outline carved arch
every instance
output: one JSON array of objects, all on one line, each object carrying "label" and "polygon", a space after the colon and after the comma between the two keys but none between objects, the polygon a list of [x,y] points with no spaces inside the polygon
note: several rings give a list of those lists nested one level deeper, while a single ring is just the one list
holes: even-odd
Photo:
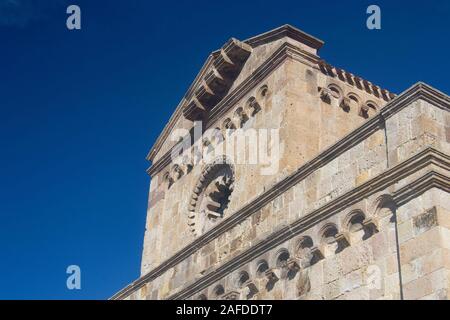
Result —
[{"label": "carved arch", "polygon": [[235,123],[237,124],[237,128],[242,128],[244,125],[249,119],[248,115],[246,113],[242,107],[238,107],[234,112]]},{"label": "carved arch", "polygon": [[222,126],[223,134],[224,136],[231,135],[234,129],[235,131],[236,127],[236,126],[231,119],[232,118],[227,118],[223,121]]},{"label": "carved arch", "polygon": [[177,164],[176,164],[172,166],[171,173],[172,171],[171,175],[173,178],[173,180],[177,180],[181,178],[182,177],[184,173],[181,167]]},{"label": "carved arch", "polygon": [[388,222],[390,224],[395,222],[396,216],[397,205],[395,201],[391,195],[387,194],[384,194],[378,197],[377,197],[372,206],[373,213],[372,216],[379,221],[379,225],[384,224],[386,219],[389,219]]},{"label": "carved arch", "polygon": [[261,109],[261,107],[258,101],[255,97],[251,96],[247,101],[245,105],[245,110],[250,117],[252,117],[256,115]]},{"label": "carved arch", "polygon": [[282,268],[286,266],[288,261],[290,257],[290,253],[288,249],[284,248],[280,248],[276,253],[274,257],[274,265],[278,268]]},{"label": "carved arch", "polygon": [[230,160],[225,156],[219,156],[209,164],[205,166],[195,186],[191,196],[189,205],[188,224],[193,234],[197,235],[210,228],[214,224],[221,220],[225,213],[230,201],[231,194],[234,190],[235,170]]},{"label": "carved arch", "polygon": [[242,288],[246,285],[249,280],[250,282],[250,275],[247,271],[243,270],[244,271],[240,271],[237,275],[235,284],[237,288]]},{"label": "carved arch", "polygon": [[170,173],[170,171],[169,173],[168,171],[163,174],[163,180],[165,184],[167,189],[169,189],[172,185],[174,182],[174,181]]},{"label": "carved arch", "polygon": [[367,218],[363,211],[359,209],[354,209],[356,210],[353,210],[345,216],[343,223],[343,226],[350,232],[357,231],[358,228],[362,228],[363,221]]},{"label": "carved arch", "polygon": [[343,97],[343,93],[342,89],[336,84],[332,83],[328,85],[328,89],[331,95],[332,96],[337,99],[341,99],[339,98]]},{"label": "carved arch", "polygon": [[314,244],[313,240],[309,235],[305,235],[296,240],[295,245],[294,253],[297,259],[299,259],[300,267],[302,268],[306,268],[312,265],[318,261],[323,258],[323,255],[319,248]]},{"label": "carved arch", "polygon": [[322,226],[319,232],[320,237],[322,244],[326,244],[333,241],[334,237],[338,234],[338,229],[336,224],[332,223],[326,223],[326,224]]},{"label": "carved arch", "polygon": [[270,92],[268,86],[265,84],[258,89],[257,96],[260,101],[264,101],[266,99],[270,96]]},{"label": "carved arch", "polygon": [[197,300],[208,300],[206,294],[202,293],[203,294],[199,294],[196,299]]},{"label": "carved arch", "polygon": [[351,243],[357,242],[361,240],[365,240],[372,236],[376,232],[378,231],[377,224],[374,219],[369,219],[365,213],[361,209],[357,209],[352,211],[344,218],[344,225],[348,233],[348,236]]},{"label": "carved arch", "polygon": [[265,276],[265,274],[269,269],[270,268],[268,263],[266,259],[260,259],[256,264],[255,272],[255,276],[258,278],[266,277]]},{"label": "carved arch", "polygon": [[225,290],[223,285],[221,284],[219,284],[215,286],[212,291],[212,295],[214,299],[219,299],[225,294]]},{"label": "carved arch", "polygon": [[348,246],[349,244],[348,240],[343,233],[340,233],[338,228],[336,224],[332,223],[326,223],[321,229],[319,233],[320,234],[321,244],[322,250],[325,256],[332,255],[330,254],[338,253]]},{"label": "carved arch", "polygon": [[340,106],[345,112],[349,112],[352,110],[359,110],[360,108],[361,99],[359,97],[356,93],[351,92],[349,93],[348,93],[346,97],[344,97],[341,101]]},{"label": "carved arch", "polygon": [[365,103],[366,104],[361,105],[359,113],[360,116],[366,119],[368,118],[377,111],[378,107],[376,103],[370,100]]}]

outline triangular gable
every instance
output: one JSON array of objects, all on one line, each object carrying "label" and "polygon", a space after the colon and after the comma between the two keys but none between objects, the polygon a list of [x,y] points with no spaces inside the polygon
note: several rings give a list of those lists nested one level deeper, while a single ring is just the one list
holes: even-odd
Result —
[{"label": "triangular gable", "polygon": [[316,51],[322,47],[324,42],[290,25],[284,25],[277,28],[248,39],[242,42],[233,38],[226,42],[222,48],[211,53],[169,120],[165,127],[147,156],[148,161],[153,161],[155,157],[181,117],[194,121],[195,120],[204,118],[208,111],[212,109],[227,93],[246,61],[250,55],[253,48],[287,37],[304,44]]}]

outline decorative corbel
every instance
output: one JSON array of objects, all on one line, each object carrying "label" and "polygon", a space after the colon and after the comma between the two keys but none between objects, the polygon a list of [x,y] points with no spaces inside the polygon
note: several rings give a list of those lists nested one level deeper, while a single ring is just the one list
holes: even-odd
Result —
[{"label": "decorative corbel", "polygon": [[300,267],[304,269],[323,259],[324,255],[322,251],[318,247],[314,246],[314,247],[309,248],[308,253],[301,257],[299,261],[300,263]]},{"label": "decorative corbel", "polygon": [[207,210],[207,217],[211,219],[213,219],[220,218],[221,216],[221,214],[217,212],[211,210]]},{"label": "decorative corbel", "polygon": [[243,126],[248,120],[249,119],[247,115],[242,109],[243,108],[238,108],[241,110],[237,110],[235,114],[235,121],[238,125],[238,128],[244,127]]},{"label": "decorative corbel", "polygon": [[349,246],[350,244],[349,238],[347,234],[347,233],[339,233],[335,235],[335,239],[338,244],[339,251]]},{"label": "decorative corbel", "polygon": [[296,271],[300,270],[300,266],[299,259],[297,258],[289,258],[287,262],[287,268],[289,271],[290,272],[298,272]]},{"label": "decorative corbel", "polygon": [[285,277],[286,277],[289,279],[293,279],[297,273],[300,269],[300,260],[297,258],[289,258],[287,261],[285,268],[287,272],[286,273]]},{"label": "decorative corbel", "polygon": [[260,105],[256,99],[257,98],[251,98],[247,103],[247,107],[250,111],[250,115],[253,116],[261,110],[261,106]]},{"label": "decorative corbel", "polygon": [[223,135],[226,136],[227,136],[231,135],[236,128],[235,124],[233,122],[230,118],[227,118],[224,122],[223,126],[223,130],[225,131]]},{"label": "decorative corbel", "polygon": [[183,162],[183,166],[185,170],[186,173],[190,173],[191,172],[193,168],[193,164],[191,160],[184,160]]},{"label": "decorative corbel", "polygon": [[344,111],[348,112],[351,108],[351,103],[350,98],[346,97],[343,97],[341,100],[339,105]]},{"label": "decorative corbel", "polygon": [[242,288],[241,295],[241,300],[251,298],[252,296],[258,292],[257,286],[255,284],[252,280],[248,280],[248,281],[244,283]]},{"label": "decorative corbel", "polygon": [[369,113],[370,107],[366,104],[365,104],[361,106],[359,112],[359,116],[364,117],[362,118],[367,118],[369,117]]},{"label": "decorative corbel", "polygon": [[235,291],[231,291],[226,293],[222,296],[222,299],[227,300],[238,300],[240,295],[239,292]]},{"label": "decorative corbel", "polygon": [[379,229],[378,220],[377,220],[374,218],[366,218],[362,223],[363,227],[369,230],[373,233],[375,233],[379,232]]},{"label": "decorative corbel", "polygon": [[320,249],[316,246],[311,248],[311,252],[313,256],[314,262],[318,261],[324,258],[324,256]]},{"label": "decorative corbel", "polygon": [[273,268],[272,268],[265,271],[266,282],[267,284],[272,283],[273,283],[277,282],[280,278],[280,270]]},{"label": "decorative corbel", "polygon": [[204,137],[203,136],[202,143],[204,147],[209,147],[211,145],[211,141],[208,137]]},{"label": "decorative corbel", "polygon": [[328,88],[324,87],[323,87],[319,89],[319,93],[321,100],[327,103],[331,103],[331,92]]},{"label": "decorative corbel", "polygon": [[168,172],[164,175],[164,180],[165,180],[167,184],[167,188],[169,188],[173,185],[174,181],[174,179],[171,174],[172,173]]},{"label": "decorative corbel", "polygon": [[184,174],[180,166],[179,165],[175,165],[173,168],[174,177],[176,180],[180,179],[183,174]]}]

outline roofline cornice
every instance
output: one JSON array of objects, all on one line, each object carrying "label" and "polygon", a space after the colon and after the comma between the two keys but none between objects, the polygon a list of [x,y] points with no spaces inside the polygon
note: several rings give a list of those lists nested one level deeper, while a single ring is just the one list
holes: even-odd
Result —
[{"label": "roofline cornice", "polygon": [[[189,88],[156,141],[148,153],[146,157],[148,161],[152,162],[166,140],[178,120],[183,114],[182,110],[184,105],[189,101],[198,83],[202,79],[216,57],[220,54],[220,50],[216,50],[209,55],[207,60]],[[249,45],[253,48],[263,44],[275,41],[284,37],[290,38],[317,50],[317,51],[324,45],[323,41],[296,28],[288,24],[282,26],[248,39],[243,42]],[[324,66],[330,70],[334,70],[341,80],[348,82],[349,78],[358,80],[364,84],[374,88],[387,96],[388,100],[394,97],[390,92],[375,85],[368,81],[353,75],[341,69],[330,66],[324,60],[320,60],[317,55],[307,52],[298,46],[289,44],[294,51],[301,52],[301,56],[304,61],[309,60],[319,67]],[[219,107],[223,107],[225,101],[229,101],[238,90],[242,89],[243,85],[239,85],[232,93],[228,93],[213,109],[213,116]],[[269,59],[270,63],[264,62],[257,70],[269,67],[270,71],[276,66],[270,67],[274,57],[287,47],[281,47]],[[252,81],[252,78],[256,78],[253,73],[245,81]],[[289,51],[284,51],[285,57],[277,57],[282,59],[288,56]],[[162,166],[155,163],[152,167],[159,168]],[[148,172],[155,172],[151,167]],[[167,157],[166,153],[162,158]]]},{"label": "roofline cornice", "polygon": [[[319,69],[325,62],[316,55],[310,53],[290,43],[283,43],[273,54],[250,75],[243,81],[232,91],[230,92],[211,110],[208,121],[205,125],[205,130],[212,127],[218,119],[227,112],[241,99],[245,96],[258,85],[283,62],[289,57],[295,60],[306,64],[313,68]],[[176,146],[173,146],[159,159],[147,169],[147,173],[152,176],[159,172],[170,163],[172,150]],[[388,91],[377,86],[373,85],[381,92],[385,92],[389,98],[396,97]],[[170,132],[168,131],[163,133],[161,143],[165,141]],[[344,70],[330,66],[332,68],[347,73]],[[345,79],[340,79],[344,81]],[[151,158],[146,159],[151,160]]]},{"label": "roofline cornice", "polygon": [[321,40],[289,24],[285,24],[285,25],[261,34],[250,38],[244,41],[246,43],[254,47],[286,37],[290,38],[306,45],[317,50],[318,50],[324,45],[324,41]]},{"label": "roofline cornice", "polygon": [[425,83],[421,82],[417,82],[409,88],[404,91],[399,95],[383,107],[380,112],[385,119],[389,118],[394,114],[398,112],[402,109],[415,101],[419,100],[423,100],[433,104],[433,105],[437,107],[448,111],[450,108],[450,97],[444,93],[436,89]]},{"label": "roofline cornice", "polygon": [[145,158],[149,161],[153,161],[153,159],[159,151],[161,146],[165,141],[168,135],[175,125],[178,120],[182,115],[182,110],[184,105],[189,99],[192,95],[195,89],[195,86],[204,76],[209,67],[212,63],[216,55],[213,51],[213,53],[209,55],[207,59],[203,65],[200,72],[197,75],[180,102],[173,113],[168,122],[152,147]]}]

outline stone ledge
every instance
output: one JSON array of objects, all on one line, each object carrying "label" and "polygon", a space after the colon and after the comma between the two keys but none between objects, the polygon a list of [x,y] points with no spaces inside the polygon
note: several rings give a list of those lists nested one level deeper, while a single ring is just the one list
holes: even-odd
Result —
[{"label": "stone ledge", "polygon": [[[339,197],[288,226],[286,226],[270,236],[271,238],[284,240],[289,235],[293,236],[315,224],[318,219],[323,219],[337,211],[341,207],[346,206],[361,198],[362,194],[370,194],[387,187],[399,179],[407,176],[430,164],[435,164],[450,171],[450,157],[432,148],[428,148],[420,153],[390,169]],[[141,287],[146,283],[156,278],[197,250],[201,249],[204,245],[233,226],[246,218],[284,191],[276,185],[270,190],[256,199],[253,203],[248,204],[213,229],[198,238],[192,243],[151,271],[114,295],[111,299],[120,299],[126,297],[133,291]],[[450,178],[436,172],[432,171],[404,187],[394,194],[394,199],[398,204],[402,204],[419,191],[423,192],[423,188],[439,187],[450,192]],[[291,176],[279,183],[286,183],[284,190],[296,184],[299,179],[295,179]],[[240,255],[236,259],[256,251],[257,245]],[[204,278],[217,273],[217,270],[204,277]],[[262,242],[267,246],[267,239]],[[174,300],[183,298],[175,296]],[[227,266],[226,262],[222,267]]]},{"label": "stone ledge", "polygon": [[[289,57],[304,62],[317,63],[318,57],[299,48],[289,43],[284,43],[262,64],[250,75],[232,91],[227,94],[210,112],[207,123],[205,125],[205,130],[211,128],[220,117],[233,107],[237,102],[248,94],[251,90],[255,89],[258,84],[284,61]],[[152,164],[150,168],[147,169],[147,172],[151,177],[170,164],[172,149],[176,147],[175,145],[163,155],[159,160]],[[155,148],[158,143],[162,143],[166,139],[169,132],[165,133],[164,130],[161,137],[161,142],[156,142],[152,150]],[[152,160],[154,151],[150,151],[147,157],[147,160]]]},{"label": "stone ledge", "polygon": [[[184,299],[204,288],[230,273],[244,264],[249,262],[265,252],[275,247],[289,239],[305,231],[321,221],[328,218],[343,209],[347,206],[355,203],[361,199],[361,193],[367,196],[380,191],[393,184],[395,180],[391,175],[399,172],[391,172],[391,174],[385,177],[380,179],[383,184],[379,184],[377,188],[372,188],[373,181],[369,181],[362,186],[354,189],[333,201],[314,211],[309,213],[304,217],[270,235],[268,238],[251,247],[238,256],[227,262],[179,292],[173,295],[168,299]],[[450,178],[434,171],[430,171],[424,175],[393,194],[393,200],[400,205],[429,189],[436,187],[444,190],[450,193]],[[402,166],[408,166],[409,170],[407,176],[414,171],[418,163],[414,162],[409,164],[402,164],[389,171],[403,171]],[[425,166],[433,161],[426,155],[422,155],[421,159],[423,163],[421,167]],[[450,162],[447,161],[448,171],[450,168]],[[378,180],[378,176],[371,180]]]},{"label": "stone ledge", "polygon": [[256,36],[243,41],[253,47],[285,37],[289,37],[314,49],[318,50],[323,46],[324,42],[321,40],[304,32],[299,29],[292,26],[286,23],[285,25]]}]

